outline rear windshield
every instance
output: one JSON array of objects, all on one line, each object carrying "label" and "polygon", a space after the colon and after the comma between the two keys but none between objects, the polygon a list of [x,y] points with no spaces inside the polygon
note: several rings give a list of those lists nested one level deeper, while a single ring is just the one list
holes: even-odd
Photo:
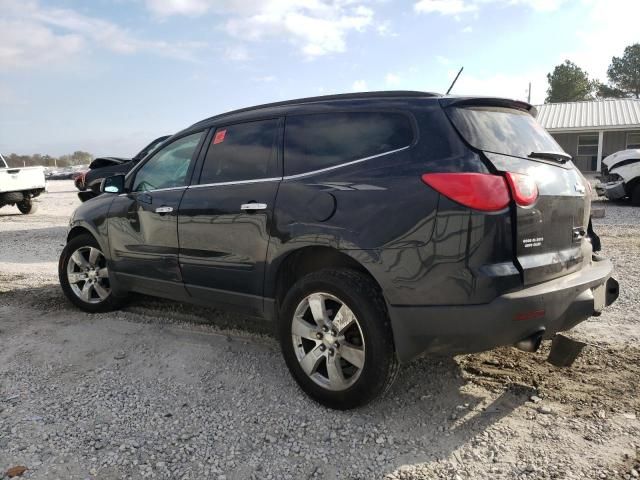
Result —
[{"label": "rear windshield", "polygon": [[562,149],[545,129],[527,112],[509,108],[481,106],[483,107],[454,107],[446,110],[455,126],[469,144],[480,150],[525,158],[533,152],[556,152],[565,153]]}]

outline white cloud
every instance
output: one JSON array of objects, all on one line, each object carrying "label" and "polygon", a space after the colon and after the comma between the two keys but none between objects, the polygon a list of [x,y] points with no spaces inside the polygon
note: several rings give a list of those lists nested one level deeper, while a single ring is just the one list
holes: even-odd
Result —
[{"label": "white cloud", "polygon": [[84,39],[78,34],[57,34],[45,26],[35,23],[19,20],[6,21],[0,19],[0,69],[6,69],[53,63],[67,58],[81,51],[84,45]]},{"label": "white cloud", "polygon": [[473,31],[473,27],[469,25],[469,26],[464,27],[461,31],[463,33],[472,33]]},{"label": "white cloud", "polygon": [[388,73],[385,77],[385,81],[387,85],[395,86],[399,85],[401,83],[401,79],[399,75],[394,73]]},{"label": "white cloud", "polygon": [[356,80],[352,85],[351,91],[358,92],[367,91],[368,88],[365,80]]},{"label": "white cloud", "polygon": [[519,4],[527,6],[531,8],[536,11],[547,12],[554,11],[558,9],[562,4],[567,2],[567,0],[511,0],[505,3],[512,4]]},{"label": "white cloud", "polygon": [[305,2],[288,0],[267,0],[251,9],[240,8],[232,9],[232,16],[226,23],[226,30],[230,35],[247,40],[256,41],[271,37],[286,39],[298,47],[305,56],[310,58],[333,53],[340,53],[346,51],[346,35],[351,32],[362,32],[373,23],[373,11],[364,5],[355,5],[351,0],[340,0],[330,3],[323,0],[312,0]]},{"label": "white cloud", "polygon": [[419,0],[414,6],[415,11],[421,13],[439,13],[443,15],[457,15],[463,13],[477,10],[477,6],[470,2],[468,3],[463,0]]},{"label": "white cloud", "polygon": [[111,22],[79,13],[72,9],[43,7],[38,1],[0,0],[0,9],[5,17],[0,22],[0,65],[7,68],[14,68],[48,64],[66,60],[94,46],[122,54],[130,54],[144,52],[187,60],[195,60],[194,52],[205,45],[196,42],[180,43],[143,39]]},{"label": "white cloud", "polygon": [[205,0],[146,0],[146,5],[151,11],[160,16],[180,15],[195,16],[203,14],[212,6],[212,2]]},{"label": "white cloud", "polygon": [[442,65],[449,65],[451,64],[451,60],[448,58],[441,55],[438,55],[435,57],[438,63]]},{"label": "white cloud", "polygon": [[[546,93],[547,84],[546,79],[546,72],[540,71],[533,71],[515,74],[499,74],[475,75],[464,70],[452,90],[451,94],[456,95],[470,95],[495,96],[527,101],[529,81],[532,83],[532,92],[531,103],[536,104],[543,103]],[[446,91],[458,72],[457,70],[450,70],[447,74],[449,82],[443,90]]]},{"label": "white cloud", "polygon": [[227,59],[234,61],[241,62],[249,60],[250,56],[248,51],[245,47],[240,45],[231,46],[226,49],[224,54]]},{"label": "white cloud", "polygon": [[390,22],[386,21],[377,24],[376,29],[376,31],[380,36],[385,37],[395,37],[399,36],[392,28]]},{"label": "white cloud", "polygon": [[[373,25],[374,11],[365,5],[369,0],[172,0],[145,0],[147,7],[153,13],[160,16],[179,15],[197,16],[209,13],[226,17],[225,29],[228,34],[244,41],[259,41],[269,38],[283,38],[293,44],[308,58],[334,53],[340,53],[346,51],[346,36],[352,32],[361,32]],[[381,35],[390,33],[388,25],[382,23],[375,28]]]},{"label": "white cloud", "polygon": [[548,12],[556,10],[568,0],[418,0],[414,5],[414,10],[419,13],[436,13],[455,16],[456,20],[460,20],[459,15],[465,13],[478,11],[481,6],[492,4],[505,7],[517,5],[523,5],[536,11],[544,12]]},{"label": "white cloud", "polygon": [[273,82],[277,80],[277,77],[274,75],[266,75],[264,76],[254,77],[254,81],[264,83],[269,83]]}]

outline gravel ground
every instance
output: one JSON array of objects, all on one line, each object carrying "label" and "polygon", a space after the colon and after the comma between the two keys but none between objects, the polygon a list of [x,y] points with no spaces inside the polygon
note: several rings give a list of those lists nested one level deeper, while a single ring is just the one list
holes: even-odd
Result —
[{"label": "gravel ground", "polygon": [[25,217],[7,207],[0,210],[0,478],[10,467],[25,466],[24,479],[118,479],[122,478],[223,479],[512,479],[626,479],[638,477],[640,446],[640,348],[640,289],[638,272],[640,209],[598,201],[607,214],[594,225],[603,240],[604,254],[614,260],[622,291],[619,301],[602,315],[579,326],[572,336],[590,343],[570,369],[559,369],[545,362],[548,345],[534,355],[507,348],[475,355],[419,360],[404,368],[389,394],[369,406],[345,413],[322,408],[303,395],[289,376],[267,324],[223,312],[137,296],[120,312],[87,316],[64,301],[56,279],[57,257],[63,246],[68,216],[77,203],[70,181],[50,182],[50,192],[42,197],[39,213]]}]

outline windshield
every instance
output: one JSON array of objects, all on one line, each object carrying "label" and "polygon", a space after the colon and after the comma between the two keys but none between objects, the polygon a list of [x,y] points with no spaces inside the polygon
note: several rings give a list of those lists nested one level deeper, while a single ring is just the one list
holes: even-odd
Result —
[{"label": "windshield", "polygon": [[0,153],[0,168],[8,168],[8,166],[5,161],[3,156]]},{"label": "windshield", "polygon": [[554,152],[565,153],[553,138],[529,113],[511,108],[481,106],[483,107],[454,107],[446,110],[455,126],[468,143],[480,150],[502,154],[526,158],[533,152]]}]

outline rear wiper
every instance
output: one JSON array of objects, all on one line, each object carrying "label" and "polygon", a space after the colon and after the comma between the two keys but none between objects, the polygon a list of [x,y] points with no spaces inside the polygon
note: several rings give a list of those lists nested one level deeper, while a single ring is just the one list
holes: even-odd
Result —
[{"label": "rear wiper", "polygon": [[566,153],[560,152],[542,151],[544,152],[531,152],[528,156],[529,158],[555,161],[563,164],[572,159],[572,157]]}]

